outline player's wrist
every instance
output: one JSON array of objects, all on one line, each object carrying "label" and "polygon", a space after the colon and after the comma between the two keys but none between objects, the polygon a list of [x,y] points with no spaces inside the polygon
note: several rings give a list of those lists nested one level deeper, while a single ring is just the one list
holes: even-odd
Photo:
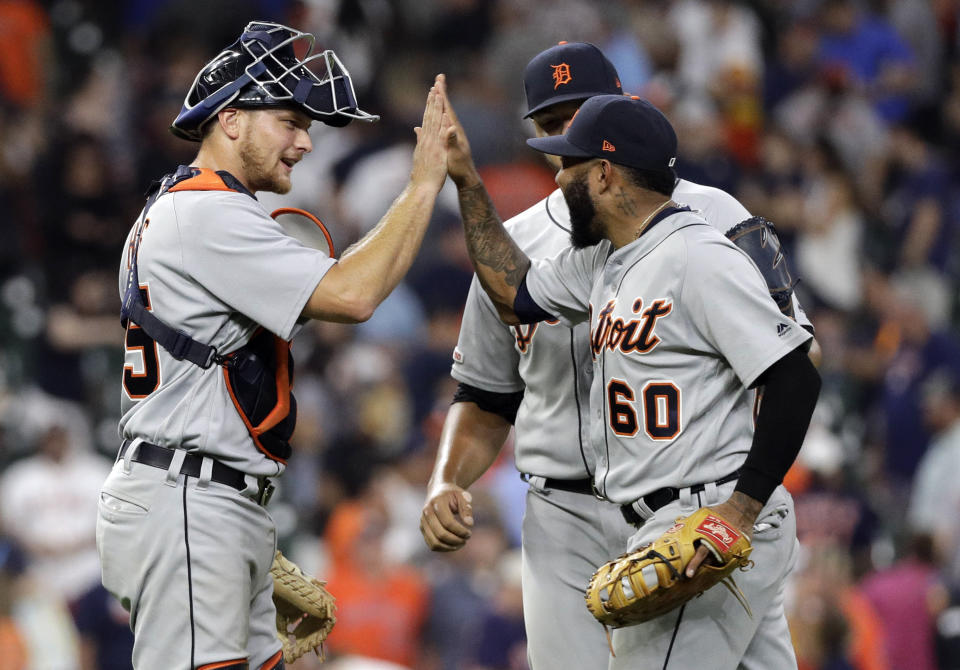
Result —
[{"label": "player's wrist", "polygon": [[474,168],[461,174],[450,174],[450,176],[459,191],[467,189],[477,188],[483,185],[482,180],[479,174]]},{"label": "player's wrist", "polygon": [[466,489],[455,482],[448,480],[441,480],[435,481],[431,479],[427,486],[427,498],[430,499],[447,492],[461,492],[466,493]]},{"label": "player's wrist", "polygon": [[740,530],[750,536],[752,535],[752,528],[763,507],[764,502],[736,489],[727,501],[713,508]]}]

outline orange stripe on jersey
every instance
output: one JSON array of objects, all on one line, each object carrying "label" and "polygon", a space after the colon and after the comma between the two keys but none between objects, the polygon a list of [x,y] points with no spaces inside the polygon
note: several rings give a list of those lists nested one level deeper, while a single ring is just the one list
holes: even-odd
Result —
[{"label": "orange stripe on jersey", "polygon": [[227,186],[222,177],[213,170],[208,168],[193,168],[199,171],[197,175],[181,181],[168,189],[169,192],[186,191],[190,190],[195,191],[237,191]]},{"label": "orange stripe on jersey", "polygon": [[273,656],[269,659],[262,665],[261,665],[259,670],[275,670],[282,667],[281,662],[283,659],[283,653],[281,649]]},{"label": "orange stripe on jersey", "polygon": [[237,659],[220,662],[199,666],[197,670],[225,670],[229,669],[244,670],[248,670],[248,663],[247,659]]}]

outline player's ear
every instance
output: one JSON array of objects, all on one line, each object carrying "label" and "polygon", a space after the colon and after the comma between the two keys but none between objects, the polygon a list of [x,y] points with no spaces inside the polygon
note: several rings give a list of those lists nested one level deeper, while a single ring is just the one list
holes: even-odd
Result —
[{"label": "player's ear", "polygon": [[599,194],[610,188],[614,174],[614,167],[612,163],[605,159],[600,159],[598,162],[598,168],[595,172],[595,178]]},{"label": "player's ear", "polygon": [[217,119],[220,126],[228,137],[234,141],[240,136],[241,110],[233,107],[229,107],[218,112]]}]

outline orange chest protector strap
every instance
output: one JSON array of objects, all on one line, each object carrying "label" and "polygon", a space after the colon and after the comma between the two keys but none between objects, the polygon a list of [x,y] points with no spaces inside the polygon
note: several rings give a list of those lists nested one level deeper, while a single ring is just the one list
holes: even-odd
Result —
[{"label": "orange chest protector strap", "polygon": [[251,194],[228,173],[180,166],[174,175],[169,175],[151,190],[141,218],[133,235],[130,264],[121,312],[121,323],[126,328],[128,320],[139,326],[148,336],[159,344],[176,360],[186,360],[206,370],[215,363],[221,366],[230,397],[258,449],[271,459],[285,463],[292,452],[289,441],[296,423],[296,401],[292,394],[293,362],[289,343],[262,328],[258,329],[248,343],[239,349],[226,355],[220,355],[214,346],[197,341],[188,334],[165,323],[145,307],[139,285],[137,258],[141,237],[149,208],[163,193],[187,190],[233,190]]}]

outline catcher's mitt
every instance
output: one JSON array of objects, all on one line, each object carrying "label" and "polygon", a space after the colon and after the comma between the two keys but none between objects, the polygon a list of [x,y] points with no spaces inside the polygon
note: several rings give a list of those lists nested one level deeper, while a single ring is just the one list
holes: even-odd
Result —
[{"label": "catcher's mitt", "polygon": [[[745,598],[733,582],[731,574],[736,568],[747,569],[753,565],[748,559],[752,549],[748,538],[710,508],[702,508],[688,517],[680,519],[653,543],[601,566],[594,574],[587,587],[585,596],[588,609],[603,625],[616,628],[644,622],[659,616],[677,607],[720,582],[730,590],[750,614],[750,610]],[[709,549],[717,564],[705,561],[692,578],[685,577],[684,571],[702,541]]]},{"label": "catcher's mitt", "polygon": [[773,223],[761,217],[757,216],[741,222],[727,231],[725,235],[754,261],[767,283],[770,294],[783,314],[791,318],[795,318],[792,296],[796,281],[791,275],[786,258],[783,253],[780,241]]},{"label": "catcher's mitt", "polygon": [[324,587],[324,583],[306,575],[300,568],[277,551],[271,569],[274,582],[273,599],[276,607],[278,636],[283,644],[284,662],[291,663],[306,653],[314,650],[322,658],[322,645],[335,623],[335,599]]}]

